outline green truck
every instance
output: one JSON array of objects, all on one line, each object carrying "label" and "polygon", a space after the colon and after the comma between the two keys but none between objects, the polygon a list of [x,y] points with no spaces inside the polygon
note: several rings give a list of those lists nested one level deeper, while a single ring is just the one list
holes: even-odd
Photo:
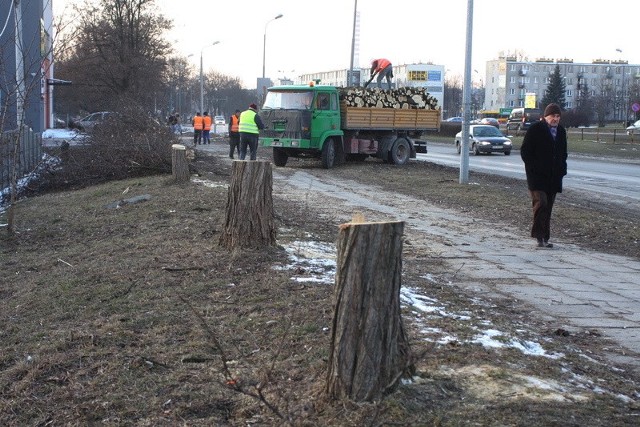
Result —
[{"label": "green truck", "polygon": [[301,157],[320,158],[324,168],[328,169],[347,160],[361,161],[371,156],[379,158],[388,163],[401,165],[416,157],[416,152],[427,152],[426,141],[413,138],[426,130],[439,130],[441,117],[439,109],[406,109],[363,107],[352,107],[340,102],[339,90],[332,85],[311,85],[287,85],[268,88],[264,103],[259,114],[266,127],[260,133],[260,146],[273,147],[273,161],[276,166],[285,166],[289,157]]}]

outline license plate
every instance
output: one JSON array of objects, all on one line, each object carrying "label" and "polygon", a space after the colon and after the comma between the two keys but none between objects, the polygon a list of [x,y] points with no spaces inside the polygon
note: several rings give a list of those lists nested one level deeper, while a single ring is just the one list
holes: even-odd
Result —
[{"label": "license plate", "polygon": [[282,142],[278,141],[273,141],[270,146],[279,147],[283,145]]},{"label": "license plate", "polygon": [[493,146],[493,149],[503,149],[503,146],[501,145],[497,145]]}]

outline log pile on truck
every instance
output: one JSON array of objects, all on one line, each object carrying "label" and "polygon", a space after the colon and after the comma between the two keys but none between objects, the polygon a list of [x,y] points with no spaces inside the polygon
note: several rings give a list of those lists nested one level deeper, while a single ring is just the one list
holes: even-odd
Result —
[{"label": "log pile on truck", "polygon": [[349,107],[364,107],[406,109],[438,109],[438,104],[437,99],[429,94],[425,88],[420,88],[404,87],[389,91],[376,88],[348,87],[346,88],[340,88],[339,95],[341,103]]},{"label": "log pile on truck", "polygon": [[263,105],[259,113],[265,127],[260,134],[260,145],[273,148],[273,161],[276,166],[284,167],[290,157],[301,158],[308,157],[320,159],[323,167],[328,169],[345,161],[363,161],[369,157],[376,157],[390,164],[401,165],[416,157],[416,153],[427,153],[427,141],[418,138],[426,130],[440,130],[441,112],[436,100],[422,88],[402,88],[390,91],[384,91],[377,88],[341,88],[333,86],[308,84],[277,86],[269,88]]}]

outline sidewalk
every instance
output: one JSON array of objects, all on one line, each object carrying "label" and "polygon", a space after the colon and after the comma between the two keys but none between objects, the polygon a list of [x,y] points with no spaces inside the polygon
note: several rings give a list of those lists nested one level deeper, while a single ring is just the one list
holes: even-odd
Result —
[{"label": "sidewalk", "polygon": [[[431,254],[445,260],[450,266],[452,284],[475,292],[505,295],[521,300],[535,308],[544,316],[558,321],[557,327],[570,331],[592,331],[614,340],[620,348],[610,356],[619,362],[632,364],[640,369],[640,359],[635,354],[619,355],[631,352],[640,354],[640,260],[590,251],[562,241],[553,240],[554,249],[536,248],[534,240],[525,236],[515,234],[456,211],[442,209],[422,200],[397,195],[374,185],[369,186],[336,180],[324,170],[288,170],[283,174],[274,169],[274,195],[296,198],[313,205],[314,210],[344,222],[349,221],[354,212],[363,212],[368,221],[401,220],[406,222],[405,234],[413,247],[421,246]],[[207,147],[207,151],[222,151],[225,143]]]}]

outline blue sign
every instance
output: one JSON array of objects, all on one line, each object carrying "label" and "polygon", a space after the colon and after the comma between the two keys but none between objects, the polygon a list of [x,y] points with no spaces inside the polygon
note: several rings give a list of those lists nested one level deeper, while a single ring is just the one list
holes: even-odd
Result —
[{"label": "blue sign", "polygon": [[438,81],[438,82],[442,80],[442,73],[439,71],[428,71],[428,81]]}]

